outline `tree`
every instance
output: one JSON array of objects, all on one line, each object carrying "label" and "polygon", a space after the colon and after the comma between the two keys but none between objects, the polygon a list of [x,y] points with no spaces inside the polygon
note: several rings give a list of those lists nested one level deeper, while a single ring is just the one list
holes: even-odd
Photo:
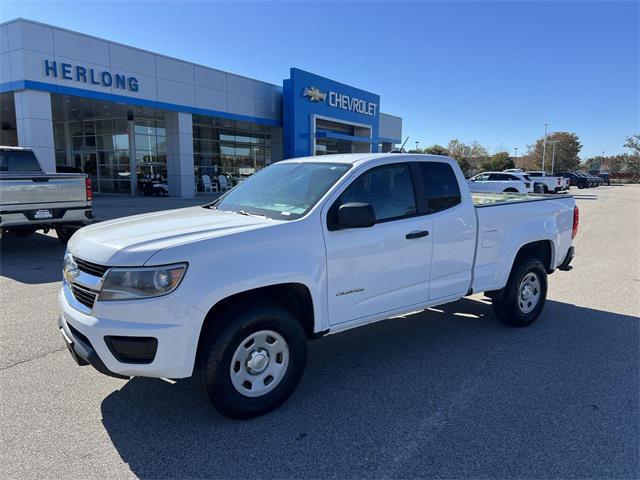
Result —
[{"label": "tree", "polygon": [[423,153],[435,155],[442,155],[446,156],[450,154],[449,153],[448,150],[444,147],[438,144],[435,144],[423,150]]},{"label": "tree", "polygon": [[481,169],[485,171],[502,171],[511,168],[515,168],[514,160],[510,156],[508,152],[498,152],[481,163]]},{"label": "tree", "polygon": [[[555,155],[554,170],[558,171],[565,170],[571,171],[577,169],[580,165],[579,154],[582,146],[577,135],[569,132],[553,132],[547,136],[547,144],[544,169],[548,171],[551,171],[553,146],[554,145],[548,142],[555,141],[559,142],[555,146]],[[544,139],[538,139],[533,150],[533,157],[538,169],[542,168],[543,147]]]},{"label": "tree", "polygon": [[601,166],[605,160],[605,158],[600,156],[595,156],[597,157],[592,157],[585,160],[580,167],[585,170],[588,171],[595,170],[599,170]]},{"label": "tree", "polygon": [[624,147],[628,148],[632,150],[634,154],[639,155],[640,155],[640,132],[639,134],[635,134],[630,136],[626,138],[626,143],[625,141]]},{"label": "tree", "polygon": [[627,137],[624,146],[629,149],[632,150],[632,154],[628,156],[625,170],[630,173],[634,182],[640,181],[640,133]]},{"label": "tree", "polygon": [[475,141],[468,145],[465,144],[457,139],[453,139],[448,143],[447,148],[449,155],[458,162],[463,172],[467,177],[473,174],[478,168],[478,167],[488,156],[487,150]]},{"label": "tree", "polygon": [[640,154],[635,154],[628,157],[626,167],[626,171],[632,175],[632,181],[637,182],[640,180]]},{"label": "tree", "polygon": [[623,170],[627,165],[628,157],[627,153],[623,155],[619,155],[607,157],[602,158],[603,163],[602,164],[609,172],[610,176],[615,176]]}]

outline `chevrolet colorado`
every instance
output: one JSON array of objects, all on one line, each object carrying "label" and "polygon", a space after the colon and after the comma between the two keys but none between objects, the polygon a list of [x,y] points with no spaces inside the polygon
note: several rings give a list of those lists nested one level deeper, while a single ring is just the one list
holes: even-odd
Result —
[{"label": "chevrolet colorado", "polygon": [[523,327],[535,322],[544,307],[547,291],[547,275],[557,269],[568,270],[574,251],[572,241],[578,229],[578,210],[572,197],[509,193],[471,194],[457,162],[445,156],[371,153],[321,156],[280,161],[260,171],[209,205],[121,218],[84,227],[71,238],[64,260],[59,327],[72,356],[80,364],[90,364],[104,374],[120,377],[142,376],[174,379],[194,375],[215,407],[228,416],[247,419],[275,409],[290,396],[304,372],[308,339],[335,333],[405,313],[453,301],[480,291],[491,297],[496,316],[507,325]]}]

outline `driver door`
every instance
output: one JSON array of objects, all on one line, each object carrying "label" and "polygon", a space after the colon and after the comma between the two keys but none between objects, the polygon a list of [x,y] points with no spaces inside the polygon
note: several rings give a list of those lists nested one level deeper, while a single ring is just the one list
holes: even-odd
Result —
[{"label": "driver door", "polygon": [[376,224],[366,228],[332,229],[325,223],[325,240],[327,260],[328,302],[330,324],[334,325],[361,320],[384,313],[426,303],[429,297],[428,283],[430,274],[432,243],[431,237],[432,221],[428,216],[419,215],[410,164],[397,163],[373,168],[363,173],[350,184],[333,204],[324,218],[330,217],[341,204],[352,202],[362,202],[371,204],[376,215]]}]

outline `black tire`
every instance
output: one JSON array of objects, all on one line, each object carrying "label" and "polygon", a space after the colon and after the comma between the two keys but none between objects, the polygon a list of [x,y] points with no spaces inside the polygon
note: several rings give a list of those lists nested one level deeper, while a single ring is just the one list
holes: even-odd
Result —
[{"label": "black tire", "polygon": [[[227,309],[218,315],[213,326],[204,334],[199,347],[195,375],[197,381],[217,410],[229,417],[239,419],[247,419],[263,415],[277,408],[289,398],[294,391],[302,376],[306,364],[307,344],[305,332],[297,318],[287,309],[275,303],[261,303],[256,305]],[[231,378],[232,361],[237,348],[252,334],[264,330],[274,331],[283,337],[288,347],[288,365],[274,388],[261,396],[252,397],[242,394],[234,385]],[[239,362],[234,362],[241,368],[246,367]]]},{"label": "black tire", "polygon": [[508,188],[504,190],[503,193],[518,193],[518,190],[514,188]]},{"label": "black tire", "polygon": [[543,187],[543,193],[548,194],[549,192],[549,190],[547,186],[545,184]]},{"label": "black tire", "polygon": [[578,189],[584,189],[586,187],[585,182],[579,182],[577,185]]},{"label": "black tire", "polygon": [[54,227],[59,241],[64,245],[66,245],[70,239],[77,230],[77,228],[73,227]]},{"label": "black tire", "polygon": [[[546,270],[542,262],[536,258],[528,258],[521,261],[516,265],[513,268],[506,286],[499,294],[493,297],[493,309],[496,316],[500,321],[507,325],[517,327],[525,327],[530,325],[538,318],[542,311],[546,300],[547,288],[547,275]],[[532,274],[537,277],[539,285],[537,303],[535,303],[534,308],[528,311],[531,305],[527,305],[529,301],[520,296],[520,288],[525,277],[530,278]]]}]

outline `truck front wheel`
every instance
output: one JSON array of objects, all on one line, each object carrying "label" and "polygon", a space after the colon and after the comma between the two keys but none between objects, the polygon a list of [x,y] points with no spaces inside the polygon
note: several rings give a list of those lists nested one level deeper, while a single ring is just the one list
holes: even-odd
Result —
[{"label": "truck front wheel", "polygon": [[221,313],[214,321],[219,328],[212,327],[209,332],[203,332],[204,337],[198,355],[196,378],[211,402],[221,413],[232,418],[245,419],[262,415],[276,408],[286,401],[296,388],[305,368],[307,351],[305,332],[297,318],[282,306],[269,302],[240,309],[232,308]]},{"label": "truck front wheel", "polygon": [[502,322],[510,326],[521,327],[529,326],[539,317],[545,304],[547,291],[547,274],[543,264],[538,258],[528,258],[521,262],[514,268],[504,289],[497,295],[493,297],[493,307],[496,317]]}]

